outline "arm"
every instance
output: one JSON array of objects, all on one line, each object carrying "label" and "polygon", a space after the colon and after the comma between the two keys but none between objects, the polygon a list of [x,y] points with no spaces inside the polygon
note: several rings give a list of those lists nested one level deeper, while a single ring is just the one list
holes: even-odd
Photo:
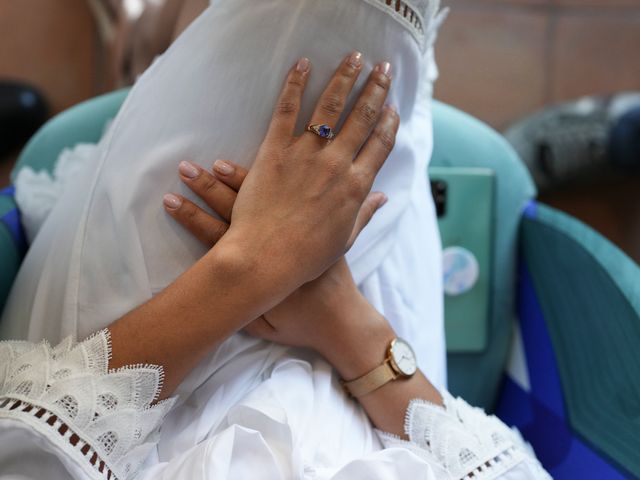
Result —
[{"label": "arm", "polygon": [[[254,166],[245,179],[233,206],[233,222],[226,234],[206,256],[157,297],[114,323],[110,328],[113,346],[112,368],[139,363],[162,364],[165,372],[164,397],[170,394],[190,369],[209,351],[230,335],[277,304],[301,285],[317,277],[344,253],[359,212],[377,172],[390,152],[389,141],[393,141],[398,128],[398,118],[394,111],[383,108],[391,79],[381,66],[373,71],[354,109],[347,118],[340,136],[330,143],[309,132],[294,138],[298,111],[310,68],[308,60],[302,59],[290,72],[277,106],[266,138],[258,153]],[[358,54],[344,59],[321,98],[310,122],[319,124],[329,103],[340,95],[343,106],[362,68]],[[336,111],[327,124],[335,126],[342,111]],[[202,186],[213,195],[220,193],[212,184]]]},{"label": "arm", "polygon": [[[517,432],[510,429],[496,418],[470,406],[460,399],[455,399],[446,392],[439,392],[420,371],[411,377],[390,382],[357,399],[378,429],[386,447],[408,448],[421,457],[443,478],[466,478],[470,475],[493,478],[549,478]],[[345,381],[353,380],[371,371],[384,361],[389,343],[396,335],[384,317],[372,307],[360,293],[353,281],[345,261],[341,259],[318,279],[302,286],[284,301],[246,327],[246,331],[256,336],[284,344],[312,348],[325,357]],[[183,181],[224,219],[232,209],[234,193],[240,186],[247,172],[229,162],[214,163],[213,175],[199,167],[196,177],[182,176]],[[187,199],[181,197],[178,203],[166,208],[168,213],[206,243],[215,241],[208,232],[220,231],[220,223]],[[373,193],[361,211],[355,233],[360,231],[378,208],[384,204],[384,198]],[[205,187],[215,181],[222,182],[231,187],[222,198],[210,195]]]},{"label": "arm", "polygon": [[[250,174],[245,177],[242,190],[234,195],[233,226],[210,252],[160,294],[87,340],[74,345],[69,338],[54,348],[45,343],[10,342],[0,343],[0,422],[18,422],[29,430],[36,448],[46,438],[62,463],[77,466],[90,478],[117,477],[130,478],[153,445],[153,433],[173,402],[155,402],[158,397],[167,397],[203,355],[265,311],[273,307],[301,285],[321,275],[344,251],[376,174],[387,157],[398,127],[397,114],[383,107],[391,80],[385,67],[373,71],[355,109],[348,116],[340,138],[330,143],[310,132],[293,136],[301,99],[310,70],[309,60],[302,59],[290,71],[266,136]],[[344,60],[328,86],[329,93],[339,87],[345,103],[362,67],[357,54]],[[311,120],[317,124],[330,103],[335,115],[326,122],[334,127],[342,111],[335,108],[335,95],[323,95]]]}]

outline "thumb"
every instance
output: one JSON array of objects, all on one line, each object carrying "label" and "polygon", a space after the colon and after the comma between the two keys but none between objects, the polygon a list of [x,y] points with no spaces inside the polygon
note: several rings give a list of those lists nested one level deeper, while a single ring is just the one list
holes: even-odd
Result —
[{"label": "thumb", "polygon": [[387,203],[388,198],[383,192],[371,192],[366,198],[359,211],[350,237],[347,246],[347,250],[349,250],[359,235],[375,214],[383,205]]}]

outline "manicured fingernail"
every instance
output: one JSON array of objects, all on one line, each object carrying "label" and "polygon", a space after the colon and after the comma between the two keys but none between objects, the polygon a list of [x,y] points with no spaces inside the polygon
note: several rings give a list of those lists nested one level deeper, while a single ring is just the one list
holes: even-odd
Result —
[{"label": "manicured fingernail", "polygon": [[390,63],[385,61],[380,63],[376,66],[376,70],[390,78],[391,78],[391,65]]},{"label": "manicured fingernail", "polygon": [[296,70],[301,73],[306,73],[309,69],[310,62],[308,58],[304,57],[300,59],[299,59],[296,66]]},{"label": "manicured fingernail", "polygon": [[357,69],[361,67],[362,63],[362,53],[358,52],[352,52],[347,59],[347,63],[352,67]]},{"label": "manicured fingernail", "polygon": [[233,175],[235,171],[234,167],[230,164],[222,160],[216,160],[214,163],[213,167],[215,171],[216,172],[220,174],[220,175],[227,176]]},{"label": "manicured fingernail", "polygon": [[178,209],[182,204],[182,200],[178,197],[176,195],[170,194],[165,194],[163,197],[163,202],[166,207],[173,210]]},{"label": "manicured fingernail", "polygon": [[185,161],[181,161],[179,165],[179,172],[184,176],[191,179],[196,178],[199,174],[199,170],[192,163]]}]

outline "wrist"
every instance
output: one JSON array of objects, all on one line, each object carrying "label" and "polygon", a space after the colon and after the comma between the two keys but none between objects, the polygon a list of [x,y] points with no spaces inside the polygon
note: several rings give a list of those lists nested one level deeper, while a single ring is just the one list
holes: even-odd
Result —
[{"label": "wrist", "polygon": [[338,372],[345,381],[353,380],[369,372],[378,366],[385,360],[388,346],[396,335],[386,319],[361,296],[361,301],[350,310],[342,313],[349,316],[345,321],[341,322],[342,327],[331,341],[326,342],[317,349]]}]

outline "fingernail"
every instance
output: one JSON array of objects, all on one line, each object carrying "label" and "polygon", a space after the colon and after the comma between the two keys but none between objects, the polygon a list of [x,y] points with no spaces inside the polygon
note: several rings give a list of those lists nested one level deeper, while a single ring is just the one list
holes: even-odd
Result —
[{"label": "fingernail", "polygon": [[397,108],[393,105],[388,104],[384,107],[387,109],[392,113],[396,115],[398,115],[398,111]]},{"label": "fingernail", "polygon": [[304,57],[300,59],[299,59],[296,66],[296,70],[301,73],[306,73],[309,69],[310,62],[308,58]]},{"label": "fingernail", "polygon": [[213,167],[216,172],[222,175],[227,176],[233,175],[235,171],[234,167],[228,163],[222,160],[216,160],[214,163]]},{"label": "fingernail", "polygon": [[361,67],[362,63],[362,53],[360,52],[352,52],[347,59],[347,63],[352,67],[357,69]]},{"label": "fingernail", "polygon": [[191,179],[196,178],[199,174],[199,170],[192,163],[185,161],[181,161],[179,165],[179,172],[184,176]]},{"label": "fingernail", "polygon": [[390,63],[385,61],[380,63],[376,66],[377,71],[378,71],[383,74],[390,78],[391,78],[391,65]]},{"label": "fingernail", "polygon": [[381,197],[379,201],[379,208],[380,208],[385,205],[388,201],[388,198],[384,193],[380,192],[380,197]]},{"label": "fingernail", "polygon": [[170,194],[165,194],[163,197],[163,202],[166,207],[173,210],[178,209],[182,204],[182,200],[178,197],[176,195]]}]

